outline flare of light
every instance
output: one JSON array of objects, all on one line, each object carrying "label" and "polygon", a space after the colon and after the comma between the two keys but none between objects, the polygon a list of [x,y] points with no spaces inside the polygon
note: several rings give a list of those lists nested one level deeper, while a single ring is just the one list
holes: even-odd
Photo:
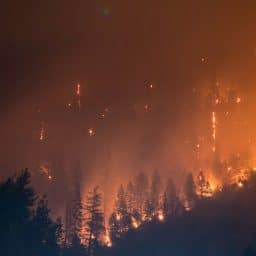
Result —
[{"label": "flare of light", "polygon": [[90,136],[94,136],[95,134],[94,130],[91,128],[89,128],[88,131],[88,135]]},{"label": "flare of light", "polygon": [[132,219],[132,224],[133,228],[137,229],[140,225],[140,221],[139,223],[134,217],[130,218]]},{"label": "flare of light", "polygon": [[205,57],[201,57],[201,62],[204,63],[206,62],[206,58]]},{"label": "flare of light", "polygon": [[237,183],[238,187],[242,188],[243,187],[243,183],[240,181]]},{"label": "flare of light", "polygon": [[105,243],[107,247],[112,247],[112,242],[108,233],[105,235]]},{"label": "flare of light", "polygon": [[159,221],[164,221],[164,215],[162,211],[158,213],[158,217],[157,215]]},{"label": "flare of light", "polygon": [[241,99],[242,98],[238,97],[237,96],[236,101],[237,104],[241,103]]},{"label": "flare of light", "polygon": [[121,220],[121,214],[116,214],[116,220],[119,221]]}]

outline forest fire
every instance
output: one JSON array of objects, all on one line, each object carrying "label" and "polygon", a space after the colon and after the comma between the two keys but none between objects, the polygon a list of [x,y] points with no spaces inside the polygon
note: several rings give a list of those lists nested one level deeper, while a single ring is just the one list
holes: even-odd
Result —
[{"label": "forest fire", "polygon": [[255,73],[256,61],[256,1],[215,1],[211,4],[207,1],[134,1],[80,1],[79,5],[63,0],[60,5],[46,0],[39,6],[31,2],[5,1],[0,17],[3,30],[1,65],[1,118],[0,181],[0,255],[53,256],[124,256],[209,255],[256,256],[255,219],[256,177],[256,77]]}]

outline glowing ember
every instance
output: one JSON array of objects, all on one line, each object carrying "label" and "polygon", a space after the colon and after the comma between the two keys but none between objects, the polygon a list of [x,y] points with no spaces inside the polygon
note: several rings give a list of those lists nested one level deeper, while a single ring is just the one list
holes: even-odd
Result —
[{"label": "glowing ember", "polygon": [[107,233],[105,236],[105,243],[107,247],[112,247],[112,243],[109,235]]},{"label": "glowing ember", "polygon": [[90,136],[94,136],[95,134],[94,130],[91,128],[89,128],[88,131],[88,135]]},{"label": "glowing ember", "polygon": [[134,222],[133,220],[132,225],[136,230],[139,226],[138,223],[135,221]]},{"label": "glowing ember", "polygon": [[241,98],[239,97],[236,98],[236,102],[238,105],[241,101]]},{"label": "glowing ember", "polygon": [[121,220],[121,215],[120,214],[116,214],[116,220],[119,221]]},{"label": "glowing ember", "polygon": [[240,180],[237,184],[239,188],[240,186],[240,188],[243,187],[243,184]]},{"label": "glowing ember", "polygon": [[160,221],[164,221],[164,216],[162,212],[159,212],[158,215],[158,220]]},{"label": "glowing ember", "polygon": [[137,229],[140,225],[140,224],[133,216],[132,219],[132,224],[133,228]]}]

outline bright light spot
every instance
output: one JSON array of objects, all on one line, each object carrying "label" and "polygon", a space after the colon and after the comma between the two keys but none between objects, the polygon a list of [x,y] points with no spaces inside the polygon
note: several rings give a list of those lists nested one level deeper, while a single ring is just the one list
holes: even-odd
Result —
[{"label": "bright light spot", "polygon": [[162,212],[159,212],[158,215],[158,220],[160,221],[164,221],[164,216]]},{"label": "bright light spot", "polygon": [[112,243],[109,235],[107,234],[105,237],[105,243],[107,247],[112,247]]},{"label": "bright light spot", "polygon": [[239,97],[236,98],[236,102],[238,105],[241,101],[241,98]]},{"label": "bright light spot", "polygon": [[206,58],[205,57],[201,57],[201,62],[204,63],[206,62]]},{"label": "bright light spot", "polygon": [[132,224],[135,229],[137,229],[139,226],[137,222],[135,221],[133,221]]},{"label": "bright light spot", "polygon": [[77,96],[80,96],[81,90],[80,92],[81,87],[79,83],[78,83],[76,88],[76,92]]},{"label": "bright light spot", "polygon": [[116,220],[119,221],[121,220],[121,215],[120,214],[116,214]]},{"label": "bright light spot", "polygon": [[240,188],[243,187],[243,184],[240,180],[237,184],[239,188],[240,186]]},{"label": "bright light spot", "polygon": [[94,130],[91,128],[89,128],[88,131],[88,135],[90,136],[94,136],[95,134]]}]

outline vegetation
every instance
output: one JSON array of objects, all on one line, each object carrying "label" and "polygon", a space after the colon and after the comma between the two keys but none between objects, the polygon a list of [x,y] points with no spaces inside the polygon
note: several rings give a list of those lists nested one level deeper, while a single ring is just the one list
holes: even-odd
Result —
[{"label": "vegetation", "polygon": [[[193,175],[189,174],[184,185],[184,200],[177,191],[171,178],[163,188],[159,174],[154,173],[150,182],[145,174],[141,173],[136,176],[134,180],[129,182],[126,191],[122,185],[118,189],[114,208],[109,220],[108,229],[104,224],[104,213],[102,209],[102,196],[97,186],[88,194],[85,206],[83,207],[79,184],[74,191],[75,197],[72,211],[69,232],[59,219],[52,220],[46,196],[39,197],[30,185],[30,176],[28,170],[23,170],[20,175],[9,178],[0,184],[0,249],[1,255],[71,256],[104,255],[108,256],[131,255],[140,256],[147,255],[165,256],[169,255],[184,256],[190,255],[207,256],[224,256],[228,255],[237,256],[251,256],[256,255],[256,208],[255,204],[256,192],[256,174],[252,172],[247,181],[243,181],[242,187],[236,184],[225,186],[210,196],[209,185],[202,172],[198,175],[197,187]],[[73,230],[72,239],[67,243],[66,235],[70,236],[70,230]],[[190,207],[185,207],[186,202]]]}]

